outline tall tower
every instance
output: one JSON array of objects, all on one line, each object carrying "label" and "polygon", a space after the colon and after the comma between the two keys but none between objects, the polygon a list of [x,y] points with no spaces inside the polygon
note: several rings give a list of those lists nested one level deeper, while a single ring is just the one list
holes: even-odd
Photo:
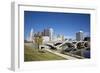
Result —
[{"label": "tall tower", "polygon": [[33,27],[30,32],[30,41],[33,41],[33,38],[34,34]]},{"label": "tall tower", "polygon": [[49,31],[49,36],[51,42],[53,39],[53,34],[54,32],[52,28],[50,28]]},{"label": "tall tower", "polygon": [[51,30],[48,29],[44,29],[44,36],[49,36],[49,31]]},{"label": "tall tower", "polygon": [[78,41],[82,41],[84,38],[83,31],[80,31],[76,33],[76,40]]}]

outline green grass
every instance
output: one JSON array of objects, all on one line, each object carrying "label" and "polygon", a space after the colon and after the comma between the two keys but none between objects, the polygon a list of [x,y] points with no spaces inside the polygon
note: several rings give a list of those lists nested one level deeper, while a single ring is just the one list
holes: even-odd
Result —
[{"label": "green grass", "polygon": [[38,50],[33,48],[29,46],[26,46],[25,44],[24,49],[24,61],[27,61],[25,62],[30,61],[41,61],[54,60],[64,60],[65,58],[59,56],[54,54],[47,51],[43,52],[38,51]]}]

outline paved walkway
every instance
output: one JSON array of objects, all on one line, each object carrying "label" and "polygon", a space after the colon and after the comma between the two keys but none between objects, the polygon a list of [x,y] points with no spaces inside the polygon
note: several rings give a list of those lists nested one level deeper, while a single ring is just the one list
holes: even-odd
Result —
[{"label": "paved walkway", "polygon": [[75,59],[79,59],[71,56],[65,55],[55,51],[51,51],[50,49],[44,49],[47,50],[49,52],[50,52],[57,55],[67,59],[71,59],[71,60]]}]

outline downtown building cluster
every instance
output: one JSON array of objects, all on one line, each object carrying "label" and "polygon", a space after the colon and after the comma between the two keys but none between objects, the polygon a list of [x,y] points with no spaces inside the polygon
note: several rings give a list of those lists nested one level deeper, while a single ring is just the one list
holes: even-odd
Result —
[{"label": "downtown building cluster", "polygon": [[[43,40],[43,42],[54,41],[63,41],[67,39],[68,40],[70,39],[64,37],[66,36],[63,35],[58,35],[60,34],[56,35],[53,33],[55,33],[53,28],[48,28],[46,29],[41,30],[43,31],[34,32],[33,28],[32,30],[31,28],[30,34],[28,38],[28,41],[34,41],[34,38],[37,37],[42,36]],[[85,37],[84,34],[84,32],[83,31],[80,31],[76,32],[76,37],[74,38],[77,38],[73,40],[77,41],[83,41]],[[72,40],[74,39],[69,38]]]},{"label": "downtown building cluster", "polygon": [[30,34],[28,39],[30,40],[28,41],[34,41],[34,38],[37,37],[42,36],[43,40],[43,42],[54,41],[61,41],[65,38],[64,37],[63,35],[56,35],[58,36],[54,35],[54,31],[53,28],[47,28],[49,29],[45,29],[42,31],[34,32],[33,28],[32,30],[31,28]]}]

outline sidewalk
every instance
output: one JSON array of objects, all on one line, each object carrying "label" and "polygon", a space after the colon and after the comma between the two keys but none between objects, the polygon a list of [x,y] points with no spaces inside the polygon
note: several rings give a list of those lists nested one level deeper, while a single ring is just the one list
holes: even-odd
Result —
[{"label": "sidewalk", "polygon": [[52,51],[48,49],[44,49],[47,50],[49,52],[50,52],[57,55],[67,59],[74,60],[72,59],[77,59],[77,58],[70,56],[59,53],[55,51]]}]

